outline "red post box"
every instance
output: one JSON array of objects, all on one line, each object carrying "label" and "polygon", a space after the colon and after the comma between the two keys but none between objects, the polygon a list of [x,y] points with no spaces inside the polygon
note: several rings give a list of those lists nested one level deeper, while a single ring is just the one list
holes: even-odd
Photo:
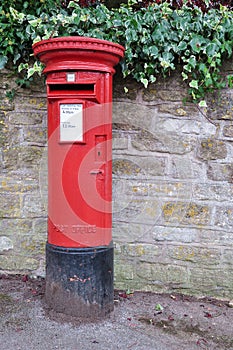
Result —
[{"label": "red post box", "polygon": [[123,56],[125,50],[122,46],[103,40],[84,37],[65,37],[44,40],[33,45],[34,54],[45,65],[44,72],[46,76],[48,107],[48,241],[46,247],[46,302],[57,311],[76,316],[89,317],[105,315],[113,309],[113,261],[111,195],[112,184],[111,175],[111,147],[112,113],[111,109],[112,97],[112,76],[114,72],[114,67]]}]

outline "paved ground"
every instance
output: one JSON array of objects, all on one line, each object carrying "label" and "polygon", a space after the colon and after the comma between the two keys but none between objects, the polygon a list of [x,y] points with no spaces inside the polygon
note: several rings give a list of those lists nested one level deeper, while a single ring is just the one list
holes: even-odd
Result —
[{"label": "paved ground", "polygon": [[15,350],[52,350],[56,349],[63,350],[115,350],[119,349],[124,350],[130,349],[135,350],[149,350],[153,349],[170,350],[216,349],[220,350],[227,349],[233,349],[233,308],[229,307],[229,302],[210,299],[199,299],[178,295],[161,295],[149,293],[134,293],[128,296],[123,292],[116,292],[114,311],[108,319],[94,323],[84,323],[83,321],[48,310],[44,301],[44,280],[40,279],[32,280],[25,276],[3,276],[0,279],[0,349]]}]

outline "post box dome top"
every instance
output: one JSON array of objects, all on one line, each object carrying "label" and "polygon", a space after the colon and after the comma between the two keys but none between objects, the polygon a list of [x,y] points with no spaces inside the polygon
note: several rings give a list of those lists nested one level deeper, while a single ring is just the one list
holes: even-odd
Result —
[{"label": "post box dome top", "polygon": [[44,73],[55,72],[53,71],[76,70],[83,70],[107,72],[114,73],[114,67],[124,55],[124,48],[120,45],[105,40],[87,37],[71,36],[69,37],[60,37],[47,40],[43,40],[34,44],[33,47],[34,54],[45,66]]}]

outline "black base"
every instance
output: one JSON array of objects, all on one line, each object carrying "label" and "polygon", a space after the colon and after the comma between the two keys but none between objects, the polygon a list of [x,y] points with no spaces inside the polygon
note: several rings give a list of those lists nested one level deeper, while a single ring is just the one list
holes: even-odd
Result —
[{"label": "black base", "polygon": [[112,311],[114,303],[113,276],[113,248],[112,244],[107,247],[83,248],[65,248],[52,245],[47,242],[46,249],[46,288],[45,295],[47,304],[56,311],[70,315],[89,319],[103,317]]}]

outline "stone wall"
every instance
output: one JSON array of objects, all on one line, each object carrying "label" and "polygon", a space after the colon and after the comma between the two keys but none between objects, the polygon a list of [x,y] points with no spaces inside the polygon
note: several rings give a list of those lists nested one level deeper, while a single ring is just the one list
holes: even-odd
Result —
[{"label": "stone wall", "polygon": [[[233,187],[232,141],[233,133],[233,89],[227,89],[210,94],[207,99],[208,107],[204,110],[188,102],[182,103],[187,96],[187,88],[176,73],[168,79],[160,79],[146,90],[131,80],[124,81],[116,74],[114,84],[113,129],[113,234],[115,245],[115,287],[123,289],[146,290],[160,292],[179,292],[198,295],[232,298],[233,290],[233,205],[232,201]],[[8,77],[6,71],[0,74],[1,90],[0,116],[1,174],[1,195],[0,270],[12,273],[44,274],[44,248],[46,237],[46,109],[45,87],[43,83],[32,86],[31,90],[19,90],[13,100],[9,101],[4,95],[8,84],[12,86],[12,78]],[[232,62],[225,63],[223,75],[231,71]]]}]

